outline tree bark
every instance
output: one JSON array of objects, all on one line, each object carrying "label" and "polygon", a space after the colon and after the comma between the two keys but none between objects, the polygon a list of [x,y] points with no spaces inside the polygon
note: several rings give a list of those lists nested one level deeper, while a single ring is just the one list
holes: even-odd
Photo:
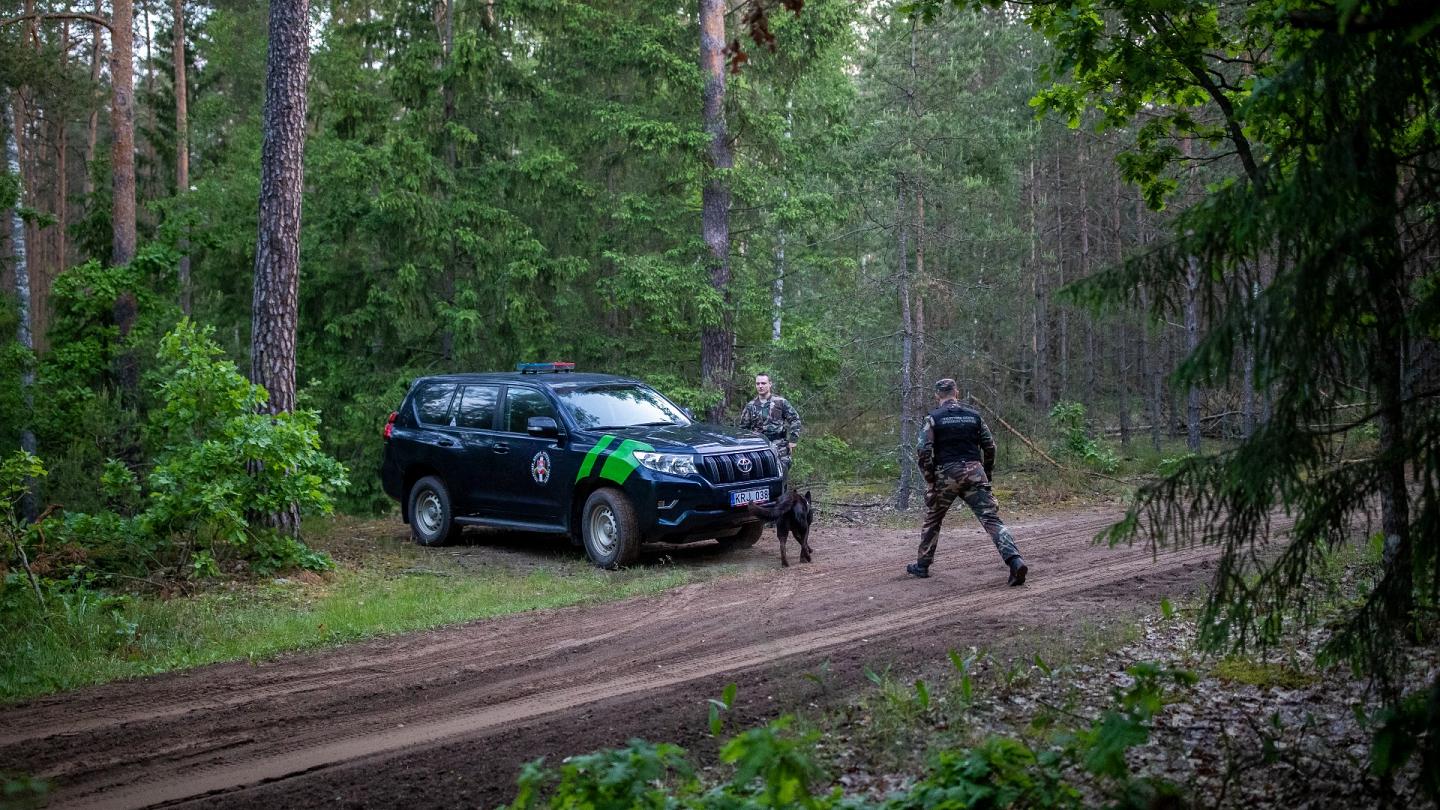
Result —
[{"label": "tree bark", "polygon": [[[1199,338],[1198,308],[1197,301],[1200,269],[1198,257],[1190,256],[1186,260],[1186,279],[1185,324],[1187,357],[1193,355],[1198,346]],[[1192,383],[1188,386],[1187,393],[1186,425],[1187,429],[1187,446],[1190,452],[1199,453],[1201,444],[1200,427],[1200,392],[1198,387]]]},{"label": "tree bark", "polygon": [[1048,314],[1046,310],[1046,294],[1044,269],[1039,262],[1039,233],[1038,216],[1040,211],[1036,162],[1032,151],[1030,166],[1030,247],[1031,291],[1033,299],[1032,322],[1033,391],[1035,404],[1047,414],[1051,407],[1048,354]]},{"label": "tree bark", "polygon": [[[112,14],[110,71],[113,95],[111,114],[112,130],[112,244],[111,265],[118,266],[128,264],[134,257],[136,249],[136,186],[134,129],[133,46],[133,13],[132,0],[114,0]],[[123,338],[133,325],[135,315],[133,294],[129,294],[129,305],[116,304],[117,323]]]},{"label": "tree bark", "polygon": [[908,234],[909,212],[906,205],[905,179],[902,175],[897,181],[897,206],[896,210],[898,286],[902,324],[901,338],[900,411],[900,433],[899,464],[901,477],[897,498],[897,508],[907,510],[911,491],[914,484],[914,471],[911,456],[913,437],[911,429],[911,415],[913,411],[913,325],[908,267]]},{"label": "tree bark", "polygon": [[706,324],[701,335],[701,370],[703,385],[719,392],[719,400],[708,413],[711,421],[720,421],[728,408],[734,361],[733,317],[730,285],[731,273],[729,258],[729,222],[730,194],[728,173],[734,164],[725,118],[725,0],[700,0],[700,65],[703,79],[702,102],[703,125],[708,137],[708,172],[702,192],[702,235],[708,254],[709,282],[721,300],[720,324]]},{"label": "tree bark", "polygon": [[268,411],[273,414],[293,411],[295,404],[295,339],[298,316],[298,281],[305,125],[307,108],[308,52],[308,0],[270,0],[270,28],[264,109],[258,236],[256,254],[252,319],[252,380],[270,391]]},{"label": "tree bark", "polygon": [[[176,194],[180,197],[187,195],[190,187],[188,145],[188,97],[184,0],[173,0],[174,52],[174,90],[176,109]],[[183,232],[179,240],[180,261],[177,266],[181,312],[188,317],[192,311],[191,266],[188,238]]]},{"label": "tree bark", "polygon": [[[88,134],[85,151],[85,160],[86,170],[84,174],[83,188],[84,194],[87,199],[94,193],[94,187],[89,168],[93,163],[97,148],[98,136],[99,107],[92,107],[88,123]],[[103,52],[102,24],[92,22],[92,48],[91,81],[93,85],[99,87]],[[101,10],[101,0],[95,0],[95,16],[99,17]]]},{"label": "tree bark", "polygon": [[[923,188],[917,188],[916,195],[915,250],[915,262],[913,306],[913,322],[914,330],[912,379],[911,384],[912,390],[918,392],[924,390],[927,340],[925,313],[925,293],[929,287],[925,275],[925,229],[926,225],[925,196]],[[911,413],[911,417],[918,424],[919,406]]]},{"label": "tree bark", "polygon": [[[31,426],[31,416],[33,409],[33,353],[34,347],[31,316],[31,292],[26,247],[26,225],[19,213],[18,205],[8,211],[7,223],[10,228],[10,240],[13,262],[18,315],[17,340],[31,356],[25,358],[21,381],[24,410],[20,439],[21,449],[32,454],[36,451],[36,438]],[[5,144],[5,158],[9,171],[16,177],[20,176],[18,144],[19,119],[14,106],[7,104],[8,129]],[[27,521],[33,522],[38,514],[37,482],[27,481],[27,490],[21,501],[21,511]]]}]

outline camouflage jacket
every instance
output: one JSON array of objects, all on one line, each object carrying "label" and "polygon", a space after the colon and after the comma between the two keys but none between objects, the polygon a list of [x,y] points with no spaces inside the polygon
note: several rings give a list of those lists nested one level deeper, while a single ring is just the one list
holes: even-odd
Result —
[{"label": "camouflage jacket", "polygon": [[757,431],[772,441],[779,441],[783,439],[791,443],[798,442],[802,427],[800,416],[793,406],[784,398],[772,395],[768,400],[753,399],[744,407],[737,424],[740,429]]}]

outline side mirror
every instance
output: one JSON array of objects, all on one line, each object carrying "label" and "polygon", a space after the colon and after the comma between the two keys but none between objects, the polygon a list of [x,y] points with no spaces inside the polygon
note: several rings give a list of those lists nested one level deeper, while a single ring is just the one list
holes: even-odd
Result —
[{"label": "side mirror", "polygon": [[543,416],[528,417],[527,424],[527,433],[531,436],[539,438],[554,438],[560,435],[559,425],[553,417]]},{"label": "side mirror", "polygon": [[693,421],[697,421],[695,415],[691,409],[687,407],[682,407],[681,409],[683,414],[689,419]]}]

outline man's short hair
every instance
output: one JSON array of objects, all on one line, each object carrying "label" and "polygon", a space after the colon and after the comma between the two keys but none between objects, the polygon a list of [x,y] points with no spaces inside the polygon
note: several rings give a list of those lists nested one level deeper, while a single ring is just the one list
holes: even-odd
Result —
[{"label": "man's short hair", "polygon": [[936,392],[940,394],[954,394],[957,390],[957,385],[954,379],[948,378],[944,378],[937,381],[934,386]]},{"label": "man's short hair", "polygon": [[757,378],[764,376],[768,382],[774,380],[769,373],[764,371],[760,371],[762,372],[757,372],[754,376]]}]

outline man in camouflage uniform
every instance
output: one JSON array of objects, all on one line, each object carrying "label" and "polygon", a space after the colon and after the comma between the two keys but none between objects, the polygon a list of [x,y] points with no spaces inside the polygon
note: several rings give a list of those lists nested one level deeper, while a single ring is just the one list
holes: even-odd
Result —
[{"label": "man in camouflage uniform", "polygon": [[782,476],[787,475],[792,462],[792,452],[798,441],[802,427],[800,416],[793,406],[784,398],[773,395],[770,377],[767,373],[756,374],[755,381],[756,397],[747,404],[740,415],[738,428],[759,432],[770,442],[779,460]]},{"label": "man in camouflage uniform", "polygon": [[958,402],[956,381],[946,378],[935,383],[937,406],[926,418],[918,442],[917,461],[928,485],[925,514],[917,561],[907,566],[907,573],[917,577],[927,577],[936,552],[941,523],[956,497],[963,499],[980,521],[1009,569],[1009,585],[1023,585],[1029,568],[1020,555],[1013,537],[1000,518],[990,484],[996,445],[979,412]]}]

